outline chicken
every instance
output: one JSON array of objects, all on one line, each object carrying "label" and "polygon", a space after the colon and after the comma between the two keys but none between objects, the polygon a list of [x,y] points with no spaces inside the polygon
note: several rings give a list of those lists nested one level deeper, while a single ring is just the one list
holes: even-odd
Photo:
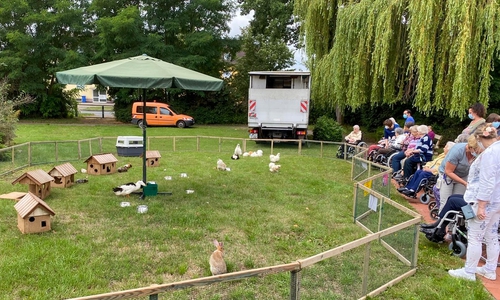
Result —
[{"label": "chicken", "polygon": [[238,157],[242,155],[243,153],[241,149],[240,144],[237,144],[237,145],[234,151],[234,155],[237,155]]},{"label": "chicken", "polygon": [[276,164],[272,162],[270,163],[269,164],[269,168],[270,172],[278,172],[281,166],[280,165],[276,165]]},{"label": "chicken", "polygon": [[272,154],[268,157],[270,157],[270,161],[274,163],[278,162],[280,159],[280,153],[276,154],[278,155],[272,155]]},{"label": "chicken", "polygon": [[80,172],[84,174],[87,173],[87,170],[83,168],[82,168]]},{"label": "chicken", "polygon": [[261,157],[263,155],[263,151],[259,149],[259,150],[256,151],[258,157]]},{"label": "chicken", "polygon": [[217,170],[220,170],[225,171],[227,168],[225,163],[220,159],[218,159],[217,164]]},{"label": "chicken", "polygon": [[122,195],[123,196],[127,196],[127,197],[132,193],[147,185],[142,181],[137,181],[136,183],[130,182],[113,188],[113,192],[118,196]]},{"label": "chicken", "polygon": [[130,164],[125,164],[125,165],[118,168],[117,171],[120,173],[125,172],[129,171],[127,170],[133,166]]}]

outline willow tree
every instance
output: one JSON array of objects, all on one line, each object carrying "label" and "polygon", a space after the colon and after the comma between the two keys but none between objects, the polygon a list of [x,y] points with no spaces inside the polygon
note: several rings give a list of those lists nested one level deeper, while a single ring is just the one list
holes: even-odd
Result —
[{"label": "willow tree", "polygon": [[358,1],[324,0],[295,0],[295,13],[302,23],[301,32],[308,58],[308,65],[313,75],[313,96],[316,101],[325,106],[356,109],[367,103],[374,106],[408,100],[420,112],[427,114],[437,111],[444,111],[450,116],[462,116],[471,103],[479,101],[487,106],[489,98],[490,72],[493,66],[494,55],[500,50],[499,16],[500,10],[496,1],[488,0],[362,0]]}]

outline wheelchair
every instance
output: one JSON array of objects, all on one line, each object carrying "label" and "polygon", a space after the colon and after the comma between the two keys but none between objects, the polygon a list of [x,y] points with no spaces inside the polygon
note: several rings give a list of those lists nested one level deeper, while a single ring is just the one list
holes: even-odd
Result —
[{"label": "wheelchair", "polygon": [[451,252],[452,250],[452,255],[457,256],[461,258],[465,257],[466,253],[467,245],[467,228],[465,223],[465,219],[461,211],[449,210],[445,215],[440,221],[436,228],[420,228],[420,231],[424,233],[427,239],[433,242],[440,243],[444,241],[442,236],[434,234],[444,226],[443,222],[449,222],[447,226],[448,228],[448,232],[451,237],[451,241],[448,247]]},{"label": "wheelchair", "polygon": [[339,146],[338,151],[337,149],[336,157],[340,159],[351,159],[355,154],[356,156],[357,152],[356,148],[368,148],[368,144],[362,141],[354,145],[355,144],[343,143],[345,144]]},{"label": "wheelchair", "polygon": [[373,150],[369,153],[368,154],[367,159],[373,162],[384,166],[391,167],[392,160],[393,158],[400,150],[394,149],[390,149],[390,152],[386,153],[379,153],[379,150]]}]

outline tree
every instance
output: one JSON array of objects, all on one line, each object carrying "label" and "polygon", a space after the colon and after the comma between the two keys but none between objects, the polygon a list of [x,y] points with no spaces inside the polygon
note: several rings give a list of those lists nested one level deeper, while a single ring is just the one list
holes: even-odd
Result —
[{"label": "tree", "polygon": [[3,1],[0,5],[0,75],[7,77],[10,83],[10,89],[9,93],[13,98],[22,90],[36,99],[33,103],[22,107],[23,113],[27,115],[50,117],[66,117],[69,109],[73,104],[70,99],[64,97],[61,85],[55,84],[55,72],[62,67],[81,61],[83,57],[79,51],[80,44],[84,44],[88,36],[83,25],[83,17],[84,1],[57,0],[13,0],[11,1]]},{"label": "tree", "polygon": [[230,87],[232,91],[232,95],[238,101],[246,104],[247,102],[249,80],[247,72],[259,70],[267,70],[271,71],[282,70],[290,67],[293,63],[293,54],[289,47],[296,44],[297,37],[298,33],[295,29],[295,24],[292,17],[293,7],[293,0],[275,0],[271,1],[261,0],[240,0],[242,14],[249,14],[252,10],[255,16],[249,23],[248,27],[244,28],[241,35],[241,55],[235,59],[236,62],[230,80]]},{"label": "tree", "polygon": [[464,113],[471,103],[478,101],[487,106],[489,101],[490,74],[496,49],[500,49],[499,23],[500,9],[496,1],[465,0],[460,1],[404,0],[347,1],[327,0],[296,0],[295,11],[304,25],[301,32],[306,46],[309,67],[313,76],[313,98],[323,106],[357,109],[366,103],[372,106],[391,105],[403,101],[416,108],[420,112],[428,115],[434,112],[445,112],[448,116],[464,118]]},{"label": "tree", "polygon": [[9,87],[8,83],[6,79],[2,79],[0,82],[0,148],[5,145],[10,146],[12,142],[15,137],[15,130],[18,119],[20,112],[19,107],[23,105],[31,103],[34,100],[28,94],[22,93],[14,99],[9,98]]}]

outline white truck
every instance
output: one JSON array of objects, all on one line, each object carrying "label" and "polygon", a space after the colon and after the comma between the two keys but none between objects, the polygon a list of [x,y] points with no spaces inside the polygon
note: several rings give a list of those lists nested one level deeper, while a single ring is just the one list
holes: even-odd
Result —
[{"label": "white truck", "polygon": [[248,117],[249,139],[298,139],[305,140],[307,135],[310,101],[310,72],[299,71],[255,71],[249,72],[250,78],[248,108]]}]

